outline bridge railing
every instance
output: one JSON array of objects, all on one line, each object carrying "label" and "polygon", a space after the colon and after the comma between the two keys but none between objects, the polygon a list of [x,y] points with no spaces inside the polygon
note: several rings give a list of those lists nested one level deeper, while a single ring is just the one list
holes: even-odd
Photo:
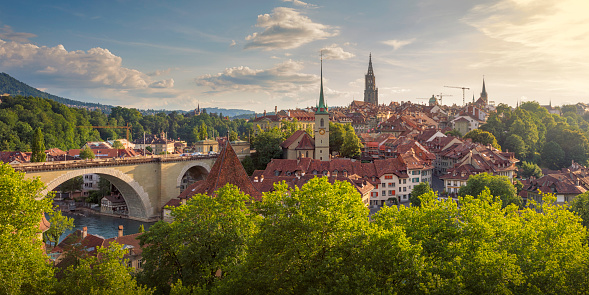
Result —
[{"label": "bridge railing", "polygon": [[193,155],[188,155],[182,156],[173,154],[171,155],[159,155],[134,157],[118,158],[94,159],[63,161],[39,162],[32,163],[10,164],[17,171],[30,172],[39,171],[64,170],[97,167],[112,166],[129,165],[156,162],[166,162],[189,161],[203,159],[217,158],[217,154]]}]

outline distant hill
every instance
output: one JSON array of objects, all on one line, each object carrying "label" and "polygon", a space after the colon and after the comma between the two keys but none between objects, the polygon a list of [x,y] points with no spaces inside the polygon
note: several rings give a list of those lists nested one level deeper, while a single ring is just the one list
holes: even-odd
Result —
[{"label": "distant hill", "polygon": [[[114,106],[110,105],[105,105],[98,103],[91,103],[78,101],[53,95],[39,90],[28,85],[20,81],[5,73],[0,73],[0,94],[6,93],[15,96],[29,96],[45,98],[53,100],[71,107],[85,108],[90,110],[99,109],[104,113],[109,114]],[[213,113],[222,114],[231,118],[236,116],[245,115],[253,115],[254,111],[239,109],[207,108],[206,109],[208,113]],[[163,112],[167,114],[174,112],[182,114],[186,113],[186,111],[180,110],[157,110],[150,109],[146,110],[138,110],[144,115],[151,115]]]},{"label": "distant hill", "polygon": [[245,118],[249,118],[249,117],[254,115],[254,111],[239,109],[234,109],[214,108],[205,108],[207,113],[213,113],[222,114],[223,116],[227,116],[231,118],[245,116]]},{"label": "distant hill", "polygon": [[0,73],[0,94],[6,93],[15,96],[19,95],[24,96],[31,96],[45,98],[50,99],[69,106],[76,107],[80,107],[90,109],[99,109],[106,113],[110,113],[110,109],[114,106],[107,105],[103,105],[98,103],[89,103],[77,101],[57,96],[41,91],[26,84],[16,79],[5,73]]}]

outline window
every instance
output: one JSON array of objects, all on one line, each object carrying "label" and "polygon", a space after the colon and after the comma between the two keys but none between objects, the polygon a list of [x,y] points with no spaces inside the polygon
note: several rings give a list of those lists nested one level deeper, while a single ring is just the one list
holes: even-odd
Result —
[{"label": "window", "polygon": [[320,126],[323,127],[324,127],[324,120],[322,117],[320,120]]},{"label": "window", "polygon": [[386,192],[384,189],[382,192],[383,197],[384,196],[386,196]]},{"label": "window", "polygon": [[407,179],[403,179],[403,184],[406,184]]},{"label": "window", "polygon": [[407,187],[403,187],[403,191],[406,192]]},{"label": "window", "polygon": [[385,179],[391,179],[394,177],[391,175],[385,175]]},{"label": "window", "polygon": [[400,180],[399,178],[399,184],[403,183],[402,182],[401,178]]},{"label": "window", "polygon": [[390,188],[391,187],[395,187],[395,183],[393,181],[392,183],[388,183],[388,187]]},{"label": "window", "polygon": [[393,190],[389,190],[388,193],[389,196],[393,196],[395,193],[395,191]]},{"label": "window", "polygon": [[414,183],[418,183],[419,181],[419,177],[415,178],[413,178],[412,181]]}]

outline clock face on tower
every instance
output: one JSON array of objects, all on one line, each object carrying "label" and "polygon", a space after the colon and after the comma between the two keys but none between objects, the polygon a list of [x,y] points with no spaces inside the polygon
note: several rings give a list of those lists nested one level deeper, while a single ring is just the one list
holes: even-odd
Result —
[{"label": "clock face on tower", "polygon": [[325,134],[325,130],[324,129],[320,129],[319,132],[319,134],[324,135]]}]

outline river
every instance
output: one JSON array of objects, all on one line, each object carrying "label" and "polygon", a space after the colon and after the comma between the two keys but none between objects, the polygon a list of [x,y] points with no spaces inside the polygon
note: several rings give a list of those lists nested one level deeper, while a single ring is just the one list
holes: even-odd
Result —
[{"label": "river", "polygon": [[60,238],[60,242],[71,233],[79,229],[80,231],[83,227],[87,227],[89,234],[97,235],[107,239],[118,236],[118,226],[123,224],[124,235],[127,235],[137,233],[141,224],[144,225],[145,230],[148,230],[150,226],[154,224],[154,222],[144,222],[122,218],[93,214],[88,214],[84,216],[62,212],[63,215],[74,219],[74,228],[65,232]]}]

